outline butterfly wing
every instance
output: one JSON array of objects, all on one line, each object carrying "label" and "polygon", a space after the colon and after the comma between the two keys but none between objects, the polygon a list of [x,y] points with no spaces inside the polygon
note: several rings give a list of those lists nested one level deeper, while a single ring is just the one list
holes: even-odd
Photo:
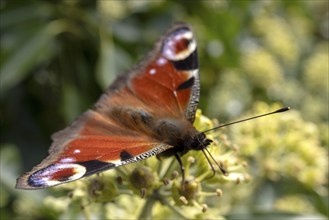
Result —
[{"label": "butterfly wing", "polygon": [[108,91],[104,94],[96,105],[99,107],[105,104],[105,109],[111,103],[113,94],[123,91],[132,92],[134,96],[153,109],[157,110],[161,109],[161,113],[165,112],[174,116],[183,117],[185,116],[189,121],[193,122],[199,99],[200,88],[199,81],[197,46],[193,33],[188,25],[180,23],[173,26],[156,45],[155,49],[141,63],[124,75],[118,78]]},{"label": "butterfly wing", "polygon": [[117,79],[95,104],[94,108],[87,111],[74,121],[72,125],[63,130],[56,133],[52,136],[53,142],[49,152],[49,156],[29,172],[17,179],[16,188],[29,189],[35,189],[49,187],[68,182],[96,173],[122,165],[140,160],[160,153],[173,147],[162,142],[154,136],[151,126],[155,118],[184,118],[192,124],[199,99],[199,85],[198,64],[196,42],[189,26],[185,24],[175,24],[156,45],[155,49],[149,54],[147,58],[131,70]]},{"label": "butterfly wing", "polygon": [[120,126],[110,119],[94,110],[89,110],[82,115],[69,127],[59,132],[55,133],[52,137],[54,141],[49,151],[49,156],[38,165],[17,180],[16,188],[29,189],[33,189],[44,188],[72,181],[80,178],[125,164],[137,161],[159,153],[171,147],[167,145],[158,142],[158,141],[137,132],[128,130],[124,127]]}]

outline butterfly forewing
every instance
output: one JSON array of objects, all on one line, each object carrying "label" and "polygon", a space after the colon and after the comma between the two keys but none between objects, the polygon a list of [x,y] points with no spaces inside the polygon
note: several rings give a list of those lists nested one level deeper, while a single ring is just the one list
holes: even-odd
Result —
[{"label": "butterfly forewing", "polygon": [[156,45],[153,51],[138,65],[117,79],[101,97],[92,109],[87,111],[78,118],[67,128],[52,135],[53,143],[49,151],[49,156],[29,172],[17,179],[17,188],[28,189],[35,189],[48,187],[75,180],[88,175],[140,160],[160,153],[172,147],[166,139],[159,136],[162,130],[157,128],[158,123],[166,120],[181,121],[184,127],[187,121],[191,127],[199,98],[199,85],[198,64],[196,42],[189,26],[185,24],[176,24],[166,33]]}]

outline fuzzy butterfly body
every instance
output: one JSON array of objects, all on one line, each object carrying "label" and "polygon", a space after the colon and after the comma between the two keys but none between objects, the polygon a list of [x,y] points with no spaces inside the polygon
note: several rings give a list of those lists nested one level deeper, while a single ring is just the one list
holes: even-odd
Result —
[{"label": "fuzzy butterfly body", "polygon": [[204,135],[195,129],[192,125],[199,99],[199,81],[197,47],[193,32],[187,24],[181,23],[175,25],[162,37],[153,50],[142,62],[123,75],[119,76],[116,80],[100,98],[92,108],[81,115],[68,127],[52,135],[53,142],[49,151],[49,156],[29,172],[17,179],[16,188],[27,189],[36,189],[49,187],[76,180],[83,177],[147,158],[154,155],[160,156],[180,156],[191,150],[201,150],[211,143]]}]

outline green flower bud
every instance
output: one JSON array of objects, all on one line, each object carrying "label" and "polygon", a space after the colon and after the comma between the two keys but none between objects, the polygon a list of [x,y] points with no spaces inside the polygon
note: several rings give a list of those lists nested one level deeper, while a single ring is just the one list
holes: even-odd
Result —
[{"label": "green flower bud", "polygon": [[111,201],[118,193],[117,185],[113,180],[112,178],[107,178],[104,176],[98,176],[95,178],[91,179],[87,187],[88,194],[91,199],[95,202],[99,202],[99,203]]},{"label": "green flower bud", "polygon": [[144,192],[144,197],[147,190],[148,190],[154,185],[155,181],[155,177],[151,168],[149,167],[144,166],[140,166],[136,168],[135,168],[131,174],[129,178],[129,179],[131,183],[134,188],[140,190],[144,190],[139,192],[139,193]]}]

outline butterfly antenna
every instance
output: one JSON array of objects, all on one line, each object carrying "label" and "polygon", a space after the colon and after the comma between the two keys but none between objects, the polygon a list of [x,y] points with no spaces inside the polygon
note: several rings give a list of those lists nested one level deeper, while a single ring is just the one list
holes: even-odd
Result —
[{"label": "butterfly antenna", "polygon": [[[285,107],[283,108],[282,108],[272,112],[263,114],[256,116],[232,122],[218,126],[202,132],[203,133],[204,133],[220,128],[234,124],[239,123],[250,120],[266,116],[278,113],[284,112],[290,110],[290,107]],[[218,167],[221,171],[223,175],[227,176],[229,174],[223,167],[220,163],[218,163],[206,147],[205,145],[202,149],[202,151],[208,162],[213,172],[213,175],[208,178],[212,178],[215,174],[215,170],[213,165],[211,162],[212,159]],[[203,144],[199,139],[200,144],[203,145]]]},{"label": "butterfly antenna", "polygon": [[215,127],[204,131],[201,133],[204,133],[218,129],[224,127],[235,124],[243,122],[254,119],[270,115],[284,112],[290,110],[290,107],[284,107],[272,112],[263,114],[256,116],[255,116],[248,118],[232,122]]}]

